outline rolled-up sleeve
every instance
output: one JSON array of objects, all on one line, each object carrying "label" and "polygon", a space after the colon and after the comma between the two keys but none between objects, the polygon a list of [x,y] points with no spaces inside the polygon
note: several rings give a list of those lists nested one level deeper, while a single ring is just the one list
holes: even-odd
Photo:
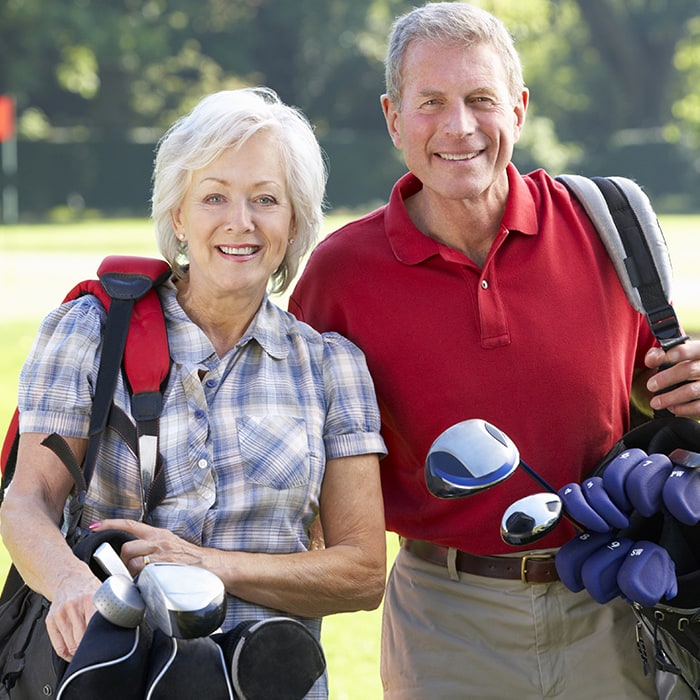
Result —
[{"label": "rolled-up sleeve", "polygon": [[380,433],[381,421],[374,386],[363,354],[353,343],[336,333],[324,333],[324,368],[327,409],[324,440],[327,459],[366,454],[386,455],[386,447]]},{"label": "rolled-up sleeve", "polygon": [[58,433],[65,436],[83,438],[87,437],[101,346],[101,334],[104,312],[97,301],[91,296],[85,296],[75,301],[64,304],[50,313],[42,323],[20,374],[18,394],[18,406],[20,410],[20,432]]}]

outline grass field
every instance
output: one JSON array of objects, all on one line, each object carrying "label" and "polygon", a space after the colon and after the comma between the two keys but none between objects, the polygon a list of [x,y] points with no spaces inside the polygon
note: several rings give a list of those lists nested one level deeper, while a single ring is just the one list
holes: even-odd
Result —
[{"label": "grass field", "polygon": [[[157,255],[150,222],[109,220],[57,226],[0,226],[0,333],[3,340],[0,356],[0,427],[4,430],[16,403],[17,376],[41,317],[61,300],[70,287],[81,279],[94,276],[97,265],[105,254]],[[378,670],[380,622],[380,610],[373,612],[331,616],[324,621],[323,641],[328,661],[332,700],[374,700],[382,697]],[[686,329],[700,331],[700,235],[700,216],[665,217],[661,222],[672,254],[676,279],[675,294],[676,306]],[[336,229],[344,217],[330,216],[326,223],[326,230]],[[10,565],[0,545],[0,574]],[[396,538],[390,535],[388,539],[390,561],[396,550]],[[284,307],[287,301],[283,298],[277,302]]]}]

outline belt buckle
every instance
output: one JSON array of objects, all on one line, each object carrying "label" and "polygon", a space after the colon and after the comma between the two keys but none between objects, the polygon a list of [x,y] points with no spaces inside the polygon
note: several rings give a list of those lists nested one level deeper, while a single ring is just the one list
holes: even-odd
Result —
[{"label": "belt buckle", "polygon": [[528,584],[532,583],[527,579],[527,563],[530,559],[547,560],[551,560],[554,558],[552,554],[548,553],[541,553],[537,554],[524,554],[521,559],[520,575],[521,583]]}]

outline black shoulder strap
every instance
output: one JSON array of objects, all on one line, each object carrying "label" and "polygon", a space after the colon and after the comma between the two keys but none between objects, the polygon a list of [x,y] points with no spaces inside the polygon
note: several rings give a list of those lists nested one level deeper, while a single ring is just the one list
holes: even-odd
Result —
[{"label": "black shoulder strap", "polygon": [[645,315],[655,337],[664,350],[682,343],[688,338],[682,330],[674,309],[670,302],[670,289],[672,277],[671,263],[664,237],[650,203],[640,187],[630,179],[618,177],[597,177],[591,178],[568,174],[557,177],[580,202],[600,235],[630,302],[634,308]]},{"label": "black shoulder strap", "polygon": [[599,188],[605,199],[626,253],[625,264],[631,283],[638,291],[651,329],[661,346],[666,349],[682,343],[689,338],[682,331],[676,313],[667,296],[652,256],[646,236],[634,209],[622,189],[612,179],[600,177],[591,178]]},{"label": "black shoulder strap", "polygon": [[[123,258],[107,258],[98,271],[100,282],[109,297],[107,308],[107,318],[103,334],[103,351],[97,377],[89,430],[89,440],[83,470],[85,481],[89,485],[96,463],[96,459],[101,436],[107,427],[117,380],[120,371],[129,333],[132,316],[136,302],[143,298],[169,274],[169,268],[165,265],[160,275],[152,276],[148,274],[132,273],[126,268],[119,270],[118,267],[126,264]],[[149,356],[139,347],[142,361]],[[148,417],[154,420],[158,417],[152,415]],[[156,401],[158,414],[160,405]]]}]

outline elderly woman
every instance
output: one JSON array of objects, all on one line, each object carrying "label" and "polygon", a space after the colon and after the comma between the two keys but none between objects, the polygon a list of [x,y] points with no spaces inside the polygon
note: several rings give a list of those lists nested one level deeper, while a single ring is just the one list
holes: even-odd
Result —
[{"label": "elderly woman", "polygon": [[[159,290],[167,326],[172,363],[160,426],[160,444],[167,482],[167,498],[151,513],[150,524],[141,523],[140,464],[116,436],[106,435],[82,520],[92,531],[116,527],[137,537],[123,546],[120,555],[134,575],[149,561],[178,562],[203,567],[221,577],[229,597],[224,631],[242,621],[282,615],[298,617],[319,637],[321,615],[377,607],[382,597],[385,574],[384,523],[377,458],[384,453],[375,395],[362,353],[348,341],[335,333],[319,334],[270,302],[267,291],[285,291],[320,227],[326,173],[320,148],[306,119],[264,88],[217,92],[203,99],[191,113],[175,123],[160,143],[156,160],[152,209],[161,252],[173,268],[173,279]],[[23,579],[52,602],[46,625],[55,650],[70,660],[95,609],[91,598],[101,582],[70,551],[58,526],[73,482],[64,466],[40,441],[54,431],[64,437],[80,460],[85,453],[93,387],[102,349],[103,308],[89,295],[55,309],[43,323],[20,377],[21,435],[16,475],[2,507],[2,537]],[[120,377],[114,396],[115,405],[130,413],[128,391]],[[310,532],[318,518],[326,546],[311,548]],[[326,694],[324,679],[316,687],[318,698]]]}]

